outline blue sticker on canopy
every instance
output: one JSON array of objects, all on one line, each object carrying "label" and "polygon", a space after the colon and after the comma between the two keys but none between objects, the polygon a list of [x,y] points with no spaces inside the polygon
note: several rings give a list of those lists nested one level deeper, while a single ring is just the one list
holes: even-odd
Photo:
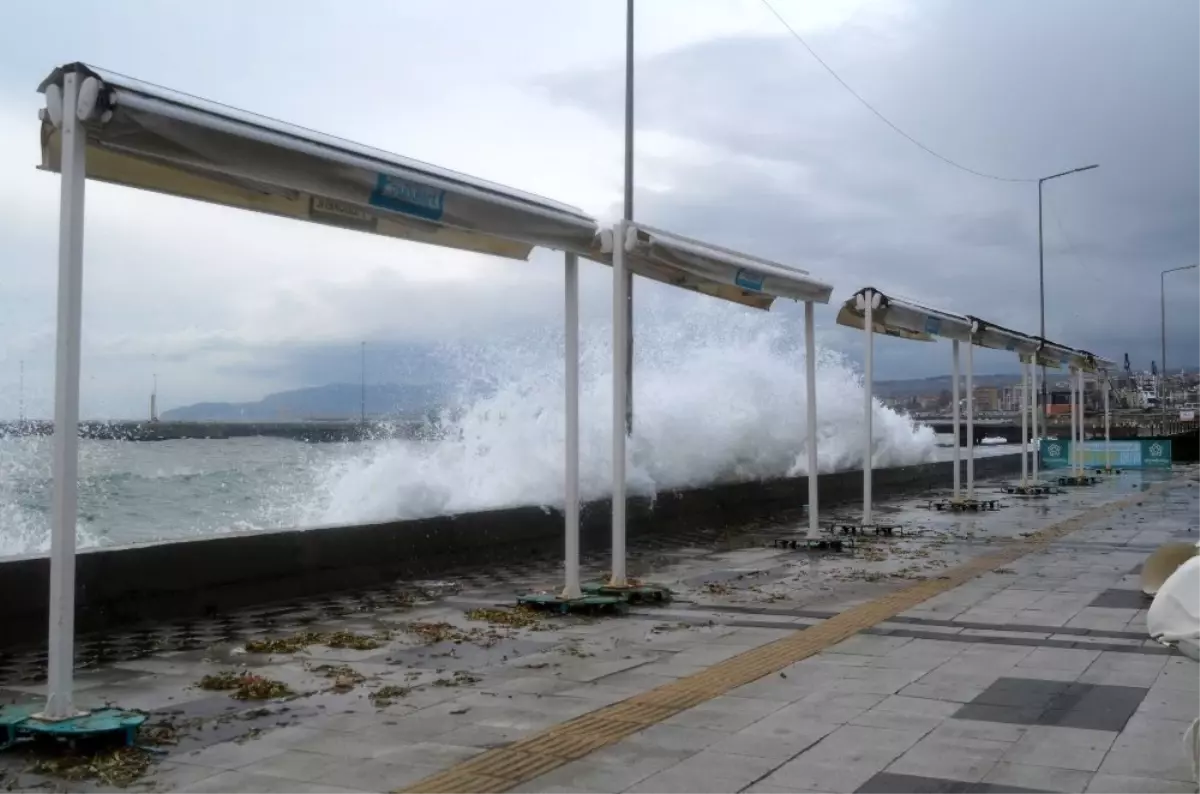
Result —
[{"label": "blue sticker on canopy", "polygon": [[444,213],[445,191],[385,174],[379,174],[375,188],[370,195],[368,203],[373,206],[431,221],[440,221]]},{"label": "blue sticker on canopy", "polygon": [[933,316],[927,316],[925,323],[925,332],[932,335],[939,335],[941,327],[941,319]]},{"label": "blue sticker on canopy", "polygon": [[744,269],[739,269],[735,276],[735,284],[745,289],[755,291],[761,291],[763,286],[764,276]]}]

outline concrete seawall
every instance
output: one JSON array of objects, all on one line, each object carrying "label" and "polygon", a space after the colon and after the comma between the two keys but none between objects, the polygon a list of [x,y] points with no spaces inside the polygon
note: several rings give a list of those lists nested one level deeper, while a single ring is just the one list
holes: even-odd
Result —
[{"label": "concrete seawall", "polygon": [[[77,558],[77,630],[106,630],[146,621],[211,616],[229,609],[381,584],[405,577],[431,577],[455,567],[527,559],[532,555],[562,557],[563,523],[560,511],[535,507],[522,507],[448,516],[351,526],[254,532],[133,546],[84,550]],[[734,526],[756,520],[782,517],[806,505],[808,480],[801,478],[734,484],[660,494],[657,499],[631,498],[628,511],[628,534],[667,533],[678,527]],[[0,647],[43,638],[48,607],[49,560],[45,557],[26,556],[0,560]],[[950,487],[952,463],[932,463],[874,471],[874,490],[878,497]],[[861,470],[820,476],[821,509],[856,503],[861,497]],[[580,543],[585,551],[609,547],[610,503],[605,500],[584,505]],[[980,478],[1019,471],[1020,455],[1004,455],[977,459],[976,472]]]}]

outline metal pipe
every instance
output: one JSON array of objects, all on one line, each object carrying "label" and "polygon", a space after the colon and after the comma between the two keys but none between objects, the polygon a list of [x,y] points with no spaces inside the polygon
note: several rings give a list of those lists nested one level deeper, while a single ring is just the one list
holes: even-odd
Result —
[{"label": "metal pipe", "polygon": [[1165,275],[1169,273],[1198,268],[1200,264],[1192,264],[1190,265],[1167,269],[1160,273],[1160,303],[1161,345],[1161,374],[1159,380],[1159,396],[1161,421],[1165,423],[1166,419],[1166,384],[1167,372],[1166,345],[1165,300]]},{"label": "metal pipe", "polygon": [[[1043,184],[1046,179],[1038,179],[1038,235],[1039,257],[1039,292],[1040,314],[1040,338],[1044,341],[1046,337],[1045,318],[1045,291],[1044,268],[1043,221]],[[1042,396],[1041,407],[1043,428],[1048,425],[1048,403],[1046,391],[1046,366],[1042,364]]]},{"label": "metal pipe", "polygon": [[1160,415],[1164,423],[1166,419],[1166,394],[1165,383],[1167,368],[1166,364],[1165,301],[1165,271],[1160,276],[1160,312],[1161,354],[1162,373],[1159,379],[1159,393]]},{"label": "metal pipe", "polygon": [[[1045,319],[1045,291],[1044,268],[1043,223],[1043,184],[1048,181],[1065,176],[1098,168],[1098,163],[1086,166],[1072,169],[1038,179],[1038,233],[1039,255],[1039,291],[1040,313],[1040,337],[1044,340],[1046,336]],[[1042,428],[1048,427],[1048,402],[1046,392],[1046,369],[1043,363],[1041,372],[1042,380]]]},{"label": "metal pipe", "polygon": [[[624,197],[623,218],[627,221],[633,221],[634,149],[634,91],[635,87],[634,72],[634,0],[627,0],[626,39],[625,106],[624,135]],[[627,346],[626,359],[626,379],[629,385],[626,395],[625,420],[625,432],[631,436],[633,429],[633,371],[634,349],[633,316],[633,273],[629,272],[625,275],[627,296],[626,303]]]},{"label": "metal pipe", "polygon": [[961,475],[960,392],[960,342],[956,338],[952,343],[952,349],[953,375],[952,390],[953,446],[953,499],[958,500],[961,496]]},{"label": "metal pipe", "polygon": [[864,293],[865,306],[864,403],[864,427],[865,439],[863,467],[863,508],[862,523],[864,527],[872,523],[872,489],[873,445],[872,441],[873,397],[873,304],[875,293],[869,290]]},{"label": "metal pipe", "polygon": [[614,227],[612,260],[613,282],[613,363],[612,468],[613,475],[612,492],[612,560],[611,585],[622,588],[626,583],[625,537],[626,529],[626,442],[625,423],[629,384],[627,367],[628,351],[626,336],[629,330],[627,326],[629,317],[626,311],[626,292],[629,285],[625,264],[627,223],[621,219]]},{"label": "metal pipe", "polygon": [[1021,484],[1024,488],[1028,483],[1028,454],[1029,442],[1028,435],[1029,401],[1028,397],[1029,389],[1029,370],[1031,366],[1031,362],[1021,359],[1021,366],[1022,381],[1021,390]]},{"label": "metal pipe", "polygon": [[53,439],[53,490],[51,536],[47,698],[41,719],[62,720],[78,715],[73,702],[73,679],[78,470],[78,435],[80,400],[81,324],[86,163],[86,131],[78,119],[77,106],[81,75],[75,72],[64,74],[62,97],[61,160],[56,349],[55,404]]},{"label": "metal pipe", "polygon": [[816,539],[819,535],[818,510],[818,467],[815,346],[815,309],[813,301],[805,301],[806,402],[806,436],[808,467],[807,475],[808,493],[808,539]]},{"label": "metal pipe", "polygon": [[1040,440],[1045,431],[1044,426],[1039,429],[1039,415],[1036,407],[1038,390],[1037,385],[1038,373],[1037,368],[1031,361],[1030,368],[1031,377],[1030,392],[1030,417],[1032,429],[1032,479],[1035,484],[1040,483]]},{"label": "metal pipe", "polygon": [[1084,423],[1085,412],[1084,397],[1085,381],[1084,372],[1081,368],[1077,374],[1077,384],[1078,382],[1077,395],[1079,410],[1078,415],[1077,430],[1079,442],[1079,454],[1077,458],[1077,475],[1082,477],[1085,466],[1085,455],[1084,444],[1085,440]]},{"label": "metal pipe", "polygon": [[973,342],[968,342],[966,353],[966,402],[967,448],[966,462],[967,472],[967,499],[974,500],[974,417],[973,394]]},{"label": "metal pipe", "polygon": [[581,598],[579,550],[580,546],[579,451],[579,310],[578,287],[578,257],[572,253],[565,253],[564,287],[564,304],[565,422],[565,500],[564,507],[565,529],[565,585],[561,596],[566,599]]},{"label": "metal pipe", "polygon": [[1104,416],[1105,438],[1105,470],[1112,469],[1111,450],[1111,444],[1110,409],[1109,394],[1110,386],[1107,373],[1106,371],[1103,382],[1103,402]]}]

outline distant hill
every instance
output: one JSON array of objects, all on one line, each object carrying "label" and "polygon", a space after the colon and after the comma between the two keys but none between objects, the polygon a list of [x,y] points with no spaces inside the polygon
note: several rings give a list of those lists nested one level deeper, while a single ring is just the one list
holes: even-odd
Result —
[{"label": "distant hill", "polygon": [[[362,388],[360,384],[336,383],[269,394],[260,401],[240,403],[206,402],[171,409],[161,413],[160,418],[165,421],[250,421],[348,419],[360,417],[362,405]],[[423,414],[444,404],[448,395],[444,387],[436,385],[369,384],[366,389],[366,412],[368,416],[407,416]]]},{"label": "distant hill", "polygon": [[[948,375],[917,379],[874,381],[874,393],[881,398],[901,398],[937,394],[944,390],[949,391],[952,387],[952,377]],[[994,374],[973,374],[973,384],[976,388],[985,387],[1002,387],[1020,384],[1020,375]]]}]

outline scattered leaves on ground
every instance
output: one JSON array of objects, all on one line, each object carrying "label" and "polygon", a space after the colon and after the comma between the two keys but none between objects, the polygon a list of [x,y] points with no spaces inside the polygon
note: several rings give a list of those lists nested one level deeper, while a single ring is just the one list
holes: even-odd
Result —
[{"label": "scattered leaves on ground", "polygon": [[106,785],[124,788],[142,778],[150,768],[153,758],[149,751],[136,747],[122,747],[114,750],[110,749],[91,754],[69,755],[39,760],[29,769],[33,773],[69,780],[95,780]]},{"label": "scattered leaves on ground", "polygon": [[226,671],[218,674],[204,676],[196,685],[201,689],[216,691],[232,691],[231,697],[240,700],[262,700],[279,698],[292,694],[290,688],[282,682],[247,672]]},{"label": "scattered leaves on ground", "polygon": [[390,705],[393,700],[405,697],[411,692],[410,688],[396,685],[386,685],[369,694],[369,698],[376,707],[380,708],[384,708]]},{"label": "scattered leaves on ground", "polygon": [[433,686],[444,687],[454,687],[473,684],[478,682],[482,679],[466,671],[455,671],[452,678],[441,678],[437,679],[432,682]]},{"label": "scattered leaves on ground", "polygon": [[534,610],[524,606],[513,609],[488,609],[484,608],[471,610],[466,613],[468,619],[478,621],[484,621],[493,626],[497,625],[512,628],[526,628],[534,630],[541,630],[545,628],[545,624]]},{"label": "scattered leaves on ground", "polygon": [[349,631],[336,631],[331,633],[311,632],[303,632],[285,637],[277,638],[250,640],[245,643],[245,650],[249,653],[271,653],[280,654],[295,653],[313,645],[322,645],[337,649],[372,650],[380,647],[383,641],[387,640],[387,635],[377,636],[361,634]]},{"label": "scattered leaves on ground", "polygon": [[155,746],[173,746],[178,744],[179,738],[178,727],[171,723],[156,723],[154,724],[143,724],[138,731],[138,740],[140,744]]},{"label": "scattered leaves on ground", "polygon": [[333,690],[340,692],[348,691],[365,680],[365,676],[347,665],[320,665],[313,668],[313,672],[334,680]]}]

